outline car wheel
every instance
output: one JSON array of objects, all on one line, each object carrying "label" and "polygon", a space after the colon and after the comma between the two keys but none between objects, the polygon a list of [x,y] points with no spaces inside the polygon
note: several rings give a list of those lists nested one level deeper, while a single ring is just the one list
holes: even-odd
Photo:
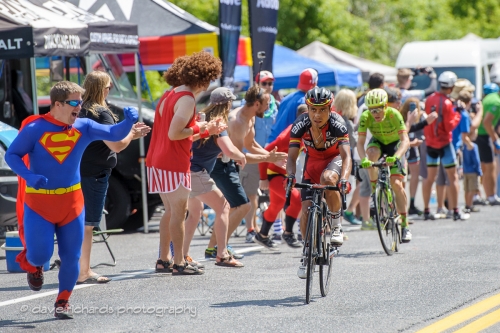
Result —
[{"label": "car wheel", "polygon": [[106,223],[107,229],[112,229],[123,228],[125,223],[130,215],[131,209],[131,202],[129,192],[123,185],[116,177],[111,176],[109,179],[109,185],[106,198],[105,207],[108,213],[106,217]]}]

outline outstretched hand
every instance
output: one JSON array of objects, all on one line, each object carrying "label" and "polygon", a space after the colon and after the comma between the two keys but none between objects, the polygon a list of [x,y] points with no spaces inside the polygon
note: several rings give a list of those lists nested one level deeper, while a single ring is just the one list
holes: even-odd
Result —
[{"label": "outstretched hand", "polygon": [[277,151],[277,147],[273,147],[275,148],[271,151],[270,152],[268,157],[267,162],[273,163],[278,166],[280,167],[284,167],[286,165],[287,157],[288,157],[287,153],[279,152]]},{"label": "outstretched hand", "polygon": [[27,178],[25,179],[28,186],[38,190],[39,189],[44,186],[48,183],[48,179],[45,176],[36,174],[32,174]]},{"label": "outstretched hand", "polygon": [[225,122],[223,122],[221,118],[216,118],[218,119],[211,120],[211,121],[207,123],[206,128],[208,131],[210,135],[217,135],[226,130],[228,126],[227,125]]},{"label": "outstretched hand", "polygon": [[126,119],[134,123],[138,120],[138,112],[136,108],[134,107],[124,107],[123,110],[124,114]]}]

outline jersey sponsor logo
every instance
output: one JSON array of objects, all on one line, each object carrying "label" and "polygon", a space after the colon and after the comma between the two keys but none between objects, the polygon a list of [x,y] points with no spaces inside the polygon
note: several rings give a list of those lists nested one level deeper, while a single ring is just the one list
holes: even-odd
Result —
[{"label": "jersey sponsor logo", "polygon": [[301,120],[296,122],[292,128],[291,131],[293,134],[296,134],[302,129],[310,126],[310,122],[308,117],[309,116],[305,117]]},{"label": "jersey sponsor logo", "polygon": [[72,129],[64,132],[45,132],[39,141],[42,146],[46,149],[49,154],[54,157],[61,165],[73,150],[81,136],[81,134],[77,129]]},{"label": "jersey sponsor logo", "polygon": [[340,159],[341,160],[334,161],[334,162],[337,166],[342,167],[342,160]]}]

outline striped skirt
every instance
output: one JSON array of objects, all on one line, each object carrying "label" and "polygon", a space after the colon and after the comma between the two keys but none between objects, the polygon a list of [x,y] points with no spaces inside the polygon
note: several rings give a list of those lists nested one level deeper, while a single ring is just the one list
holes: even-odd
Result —
[{"label": "striped skirt", "polygon": [[160,169],[153,167],[147,167],[148,185],[148,193],[167,193],[172,192],[178,189],[180,185],[184,186],[186,189],[191,190],[191,176],[190,172],[186,173],[168,171]]}]

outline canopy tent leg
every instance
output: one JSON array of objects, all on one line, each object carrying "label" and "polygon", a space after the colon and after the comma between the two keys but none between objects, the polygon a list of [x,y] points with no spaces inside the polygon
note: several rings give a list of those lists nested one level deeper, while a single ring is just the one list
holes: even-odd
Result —
[{"label": "canopy tent leg", "polygon": [[38,103],[37,94],[36,70],[36,59],[33,57],[30,58],[31,80],[32,89],[33,109],[34,115],[38,115],[39,113]]},{"label": "canopy tent leg", "polygon": [[[142,136],[139,140],[140,152],[141,174],[141,186],[143,213],[143,217],[144,233],[149,233],[148,224],[148,216],[147,193],[146,179],[145,160],[145,150],[144,139]],[[139,60],[138,53],[134,53],[135,63],[135,70],[137,93],[139,118],[139,122],[143,122],[142,112],[142,108],[141,77]]]}]

